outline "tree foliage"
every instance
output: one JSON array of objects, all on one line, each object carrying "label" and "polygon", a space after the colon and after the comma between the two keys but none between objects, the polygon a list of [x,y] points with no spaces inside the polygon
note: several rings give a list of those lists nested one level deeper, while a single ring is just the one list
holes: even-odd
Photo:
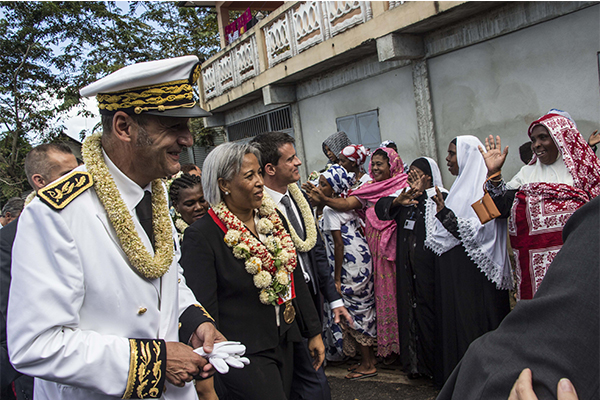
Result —
[{"label": "tree foliage", "polygon": [[[5,33],[0,38],[0,202],[23,191],[27,187],[23,167],[24,157],[32,143],[50,141],[66,131],[63,121],[68,111],[78,106],[81,100],[78,92],[80,88],[128,64],[196,53],[202,60],[218,51],[217,23],[215,15],[203,9],[177,7],[176,2],[131,2],[127,10],[120,9],[115,2],[28,2],[0,2],[0,30]],[[81,109],[80,114],[87,114]]]}]

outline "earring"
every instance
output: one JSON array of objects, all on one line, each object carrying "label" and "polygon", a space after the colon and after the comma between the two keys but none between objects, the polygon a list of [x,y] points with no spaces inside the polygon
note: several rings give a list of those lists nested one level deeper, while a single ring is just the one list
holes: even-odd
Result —
[{"label": "earring", "polygon": [[225,191],[224,195],[229,195],[229,192],[227,191]]}]

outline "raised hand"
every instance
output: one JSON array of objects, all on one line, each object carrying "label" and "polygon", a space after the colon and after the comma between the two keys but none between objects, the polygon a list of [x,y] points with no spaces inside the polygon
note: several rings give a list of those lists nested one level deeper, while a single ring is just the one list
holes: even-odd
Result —
[{"label": "raised hand", "polygon": [[431,177],[421,172],[420,173],[416,173],[418,177],[418,179],[414,180],[411,184],[409,180],[409,182],[411,187],[412,188],[416,189],[418,193],[416,197],[420,196],[431,184]]},{"label": "raised hand", "polygon": [[314,186],[309,183],[305,183],[305,185],[307,184],[312,186],[311,190],[307,192],[307,197],[308,195],[310,201],[313,206],[317,206],[324,205],[326,197],[322,192],[319,187]]},{"label": "raised hand", "polygon": [[404,206],[417,205],[418,201],[414,199],[422,194],[422,191],[420,191],[415,188],[411,187],[412,188],[407,188],[396,197],[392,203],[392,207],[400,206],[400,205]]},{"label": "raised hand", "polygon": [[488,171],[488,177],[500,171],[505,161],[508,154],[508,146],[505,147],[504,151],[502,151],[501,146],[501,141],[499,136],[496,136],[496,141],[491,134],[488,138],[485,139],[485,150],[480,146],[478,146],[479,150],[483,157]]},{"label": "raised hand", "polygon": [[301,185],[301,187],[305,192],[310,193],[315,186],[312,183],[308,181]]},{"label": "raised hand", "polygon": [[592,147],[600,143],[600,134],[598,134],[598,130],[595,130],[590,136],[588,140],[588,144]]},{"label": "raised hand", "polygon": [[436,206],[436,212],[440,212],[441,210],[445,208],[445,202],[443,196],[441,192],[437,186],[435,186],[436,194],[435,196],[431,197],[431,199],[435,202]]},{"label": "raised hand", "polygon": [[414,187],[414,185],[419,179],[421,175],[423,175],[422,171],[421,174],[414,169],[410,169],[407,174],[408,178],[408,182],[411,187]]}]

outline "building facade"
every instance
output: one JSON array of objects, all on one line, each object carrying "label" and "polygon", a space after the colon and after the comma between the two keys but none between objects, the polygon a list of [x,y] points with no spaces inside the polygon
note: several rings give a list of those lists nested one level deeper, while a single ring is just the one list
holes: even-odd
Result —
[{"label": "building facade", "polygon": [[347,132],[351,139],[373,149],[384,139],[395,140],[403,161],[410,162],[423,154],[438,160],[446,187],[453,183],[444,161],[448,144],[456,135],[471,134],[483,140],[489,135],[499,135],[510,150],[504,173],[509,178],[522,167],[517,148],[528,140],[527,129],[530,123],[553,107],[569,111],[585,139],[600,126],[600,6],[598,2],[523,2],[345,1],[303,2],[293,1],[284,3],[239,38],[203,64],[199,83],[203,106],[214,115],[205,119],[206,126],[224,126],[228,140],[246,140],[263,131],[278,130],[288,132],[296,138],[298,154],[303,162],[302,176],[322,168],[327,161],[320,147],[324,139],[339,130]]}]

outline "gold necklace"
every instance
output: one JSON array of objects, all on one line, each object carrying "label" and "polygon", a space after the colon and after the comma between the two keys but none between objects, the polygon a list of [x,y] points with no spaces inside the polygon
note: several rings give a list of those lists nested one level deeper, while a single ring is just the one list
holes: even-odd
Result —
[{"label": "gold necklace", "polygon": [[131,264],[145,277],[149,279],[156,279],[161,277],[168,271],[173,259],[173,246],[172,229],[167,207],[167,201],[164,187],[160,179],[155,179],[152,183],[152,207],[153,219],[152,223],[154,232],[156,252],[153,258],[142,242],[135,228],[133,219],[122,198],[104,160],[101,145],[101,134],[95,134],[85,140],[82,147],[82,154],[87,170],[92,176],[96,193],[107,213],[109,219],[118,236],[121,247],[127,256]]}]

